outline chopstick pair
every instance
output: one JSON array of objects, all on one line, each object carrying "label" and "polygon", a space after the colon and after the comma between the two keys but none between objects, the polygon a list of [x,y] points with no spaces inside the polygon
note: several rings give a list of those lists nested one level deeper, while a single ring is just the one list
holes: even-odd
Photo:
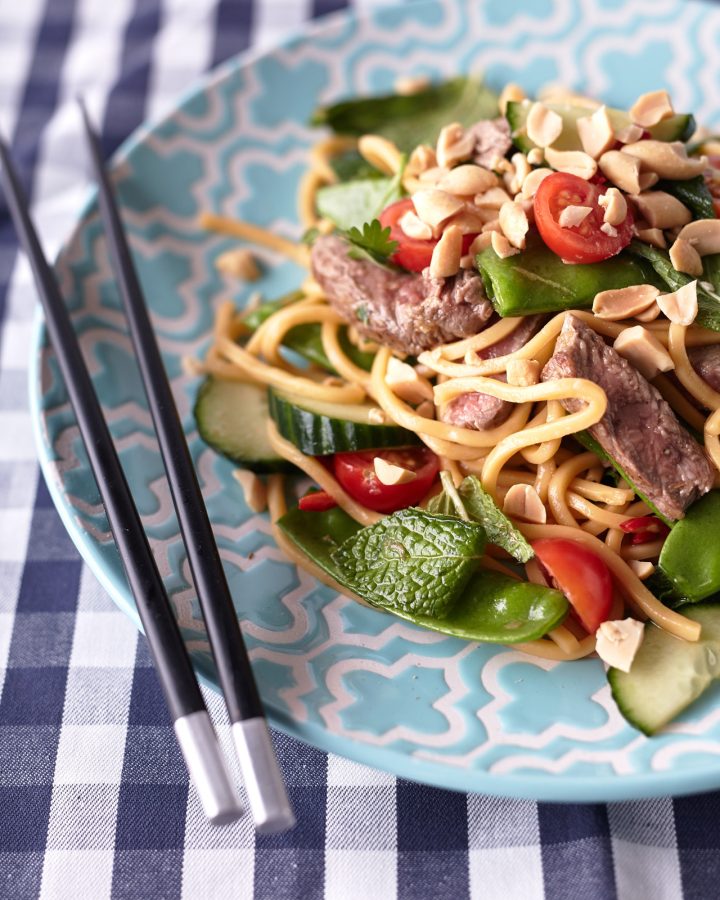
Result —
[{"label": "chopstick pair", "polygon": [[[85,364],[76,335],[53,272],[44,255],[29,214],[28,204],[4,142],[0,140],[1,175],[9,208],[21,243],[30,261],[45,314],[47,331],[56,355],[129,584],[132,590],[187,768],[208,818],[215,824],[225,824],[241,816],[242,811],[169,600]],[[233,739],[256,828],[263,832],[278,832],[292,827],[295,821],[276,759],[260,699],[198,482],[103,160],[99,141],[81,102],[83,121],[99,191],[99,205],[109,245],[112,265],[119,287],[172,495],[230,719]]]}]

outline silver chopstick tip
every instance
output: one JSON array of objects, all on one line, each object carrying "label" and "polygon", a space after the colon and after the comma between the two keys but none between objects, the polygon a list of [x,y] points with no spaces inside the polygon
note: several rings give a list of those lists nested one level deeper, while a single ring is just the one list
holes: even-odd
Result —
[{"label": "silver chopstick tip", "polygon": [[225,825],[239,818],[243,811],[226,767],[224,758],[212,723],[206,710],[201,710],[177,719],[174,724],[177,739],[184,757],[190,778],[196,789],[205,814],[213,825]]},{"label": "silver chopstick tip", "polygon": [[257,831],[266,834],[284,832],[294,827],[296,821],[287,794],[265,718],[257,717],[232,724],[232,733],[247,793],[249,803]]}]

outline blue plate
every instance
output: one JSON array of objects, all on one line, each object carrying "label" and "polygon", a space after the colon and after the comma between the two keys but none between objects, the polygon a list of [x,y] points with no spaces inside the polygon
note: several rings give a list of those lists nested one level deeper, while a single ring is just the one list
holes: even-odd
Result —
[{"label": "blue plate", "polygon": [[[303,232],[296,215],[297,186],[315,135],[306,124],[315,106],[338,97],[390,90],[398,74],[427,74],[436,79],[481,68],[494,86],[517,80],[529,91],[554,80],[623,106],[631,103],[641,91],[668,87],[679,110],[691,110],[707,125],[720,125],[715,89],[720,80],[720,8],[673,0],[505,0],[487,3],[455,1],[380,9],[369,18],[334,17],[268,54],[227,64],[185,98],[170,116],[132,136],[115,158],[115,175],[139,270],[202,485],[266,708],[274,725],[314,745],[407,777],[444,787],[547,800],[595,801],[690,792],[720,787],[720,694],[714,689],[662,735],[648,740],[624,723],[610,696],[601,663],[595,659],[556,664],[497,646],[471,644],[423,630],[334,594],[286,561],[273,543],[268,520],[247,510],[230,465],[200,442],[191,413],[197,382],[183,373],[182,357],[199,353],[207,344],[215,306],[226,296],[243,303],[249,293],[218,274],[212,262],[233,242],[198,230],[195,218],[204,209],[249,220],[296,239]],[[56,266],[99,393],[198,673],[215,684],[205,635],[142,390],[109,266],[95,202],[86,207]],[[33,349],[32,402],[41,463],[60,514],[77,547],[119,606],[138,621],[57,369],[39,321]],[[254,287],[270,299],[297,285],[303,274],[292,264],[260,250],[266,274]]]}]

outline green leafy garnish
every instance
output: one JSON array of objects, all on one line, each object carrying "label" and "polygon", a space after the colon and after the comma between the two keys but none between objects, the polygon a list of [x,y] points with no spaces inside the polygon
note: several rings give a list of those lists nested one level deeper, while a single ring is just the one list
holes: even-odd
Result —
[{"label": "green leafy garnish", "polygon": [[403,151],[408,153],[421,143],[435,144],[441,128],[453,121],[467,127],[481,120],[498,116],[498,95],[475,77],[458,77],[411,95],[390,95],[348,100],[319,109],[313,114],[312,125],[327,125],[336,133],[350,135],[379,134],[391,140]]},{"label": "green leafy garnish", "polygon": [[703,176],[699,175],[693,178],[684,180],[662,180],[654,188],[670,194],[679,200],[694,213],[695,217],[703,219],[716,217],[713,202],[712,196]]},{"label": "green leafy garnish", "polygon": [[479,525],[453,517],[434,515],[424,510],[409,508],[392,514],[374,525],[360,530],[346,540],[331,555],[341,574],[341,582],[374,604],[393,610],[440,618],[447,614],[462,592],[479,561],[485,547],[485,533]]},{"label": "green leafy garnish", "polygon": [[359,227],[377,217],[385,207],[401,197],[402,193],[398,180],[383,177],[375,179],[364,179],[335,184],[321,188],[317,194],[317,208],[320,216],[329,219],[341,230],[348,230],[354,227]]},{"label": "green leafy garnish", "polygon": [[449,472],[445,471],[440,471],[440,478],[443,487],[442,491],[434,497],[428,502],[426,507],[428,511],[435,514],[448,515],[453,515],[467,521],[471,519],[466,510]]},{"label": "green leafy garnish", "polygon": [[391,230],[389,226],[384,228],[376,218],[369,222],[364,223],[361,229],[354,227],[345,232],[344,236],[351,245],[347,255],[351,258],[357,260],[368,259],[379,264],[385,264],[398,247],[398,242],[390,238]]},{"label": "green leafy garnish", "polygon": [[481,524],[485,531],[489,542],[503,549],[520,562],[524,563],[533,558],[535,554],[530,544],[512,522],[498,507],[490,494],[485,491],[479,479],[471,474],[464,479],[458,490],[465,508],[471,519]]},{"label": "green leafy garnish", "polygon": [[[694,323],[711,330],[720,331],[720,261],[717,254],[703,258],[704,273],[702,279],[698,280],[697,289],[698,313]],[[634,239],[628,247],[629,252],[648,261],[667,286],[673,292],[693,280],[690,276],[675,269],[667,252]]]}]

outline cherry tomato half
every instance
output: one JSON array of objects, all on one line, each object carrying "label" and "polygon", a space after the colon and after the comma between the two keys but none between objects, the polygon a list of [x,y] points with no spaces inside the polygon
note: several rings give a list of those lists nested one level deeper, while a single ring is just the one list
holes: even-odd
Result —
[{"label": "cherry tomato half", "polygon": [[550,575],[558,588],[568,599],[584,628],[590,633],[594,633],[602,622],[607,620],[612,606],[612,579],[609,569],[603,560],[578,542],[566,539],[540,539],[531,544],[539,561]]},{"label": "cherry tomato half", "polygon": [[309,492],[301,498],[298,503],[299,509],[303,511],[326,511],[337,506],[337,503],[332,496],[323,490],[319,490]]},{"label": "cherry tomato half", "polygon": [[[417,504],[428,492],[439,470],[439,460],[427,447],[343,453],[336,454],[333,459],[333,472],[339,483],[352,498],[372,510],[387,513]],[[376,457],[380,457],[389,463],[415,472],[416,476],[412,481],[396,485],[383,485],[375,473],[373,462]]]},{"label": "cherry tomato half", "polygon": [[[586,263],[597,262],[614,256],[630,243],[632,236],[633,217],[629,207],[625,219],[616,228],[617,234],[613,236],[602,231],[604,211],[598,204],[598,198],[604,191],[603,186],[591,183],[571,174],[556,172],[546,178],[541,183],[534,198],[534,210],[536,225],[545,244],[565,261],[573,263]],[[562,227],[559,223],[560,214],[567,206],[590,206],[592,210],[578,226]]]},{"label": "cherry tomato half", "polygon": [[[399,246],[391,258],[392,262],[399,266],[413,272],[420,272],[430,265],[433,250],[438,241],[434,239],[425,240],[408,237],[398,223],[400,218],[408,211],[415,212],[412,199],[408,197],[397,201],[389,205],[379,216],[379,221],[383,228],[390,227],[391,231],[390,236],[391,240],[397,241]],[[468,234],[463,236],[462,252],[466,253],[477,234]]]}]

